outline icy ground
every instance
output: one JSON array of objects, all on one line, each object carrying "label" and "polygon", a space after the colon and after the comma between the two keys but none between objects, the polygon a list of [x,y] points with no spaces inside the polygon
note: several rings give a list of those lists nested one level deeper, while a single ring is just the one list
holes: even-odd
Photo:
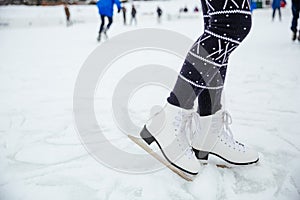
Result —
[{"label": "icy ground", "polygon": [[[254,21],[251,34],[231,57],[226,86],[226,108],[232,113],[233,119],[232,129],[236,137],[256,148],[260,153],[260,162],[257,166],[226,169],[218,168],[211,164],[203,167],[194,182],[187,182],[166,169],[150,174],[134,175],[117,172],[100,164],[88,154],[82,145],[75,129],[72,107],[74,84],[79,71],[87,56],[99,45],[96,41],[98,25],[97,11],[92,7],[70,7],[76,19],[76,9],[82,13],[89,12],[89,17],[83,19],[83,23],[77,23],[67,29],[63,24],[64,20],[62,7],[41,8],[11,7],[0,7],[1,24],[7,15],[12,22],[19,22],[12,26],[1,27],[0,32],[0,183],[0,200],[54,200],[80,200],[85,199],[116,200],[127,199],[133,200],[174,199],[178,200],[209,199],[249,199],[264,200],[269,199],[292,200],[300,199],[300,107],[300,77],[299,73],[300,59],[300,44],[291,42],[289,29],[291,17],[290,8],[283,10],[283,22],[271,22],[269,9],[255,11],[253,17]],[[139,24],[135,27],[126,27],[122,25],[121,16],[117,16],[110,33],[113,36],[125,31],[147,27],[163,28],[179,32],[195,40],[202,30],[201,18],[197,18],[165,21],[159,26],[154,17],[139,15]],[[148,114],[147,108],[165,98],[168,91],[158,93],[154,91],[135,97],[135,104],[129,104],[134,119],[139,125]],[[48,18],[41,13],[52,13],[59,12],[60,21],[45,26],[35,25],[25,28],[21,16],[32,16],[34,11],[40,13],[42,21]],[[107,120],[105,136],[110,137],[123,148],[130,147],[132,152],[138,149]],[[105,115],[111,115],[110,94],[98,95],[105,108],[98,108]],[[118,67],[119,71],[126,73],[127,67],[130,63],[143,63],[146,58],[141,56],[129,57],[129,61]],[[172,59],[173,68],[179,71],[182,60]],[[113,85],[106,84],[107,94],[113,89]],[[117,81],[112,73],[105,78]],[[167,62],[162,58],[155,63]],[[17,9],[18,16],[13,15]]]}]

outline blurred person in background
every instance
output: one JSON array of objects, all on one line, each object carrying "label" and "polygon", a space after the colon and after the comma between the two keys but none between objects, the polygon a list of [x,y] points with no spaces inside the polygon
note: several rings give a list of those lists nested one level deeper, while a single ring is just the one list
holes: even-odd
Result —
[{"label": "blurred person in background", "polygon": [[72,23],[70,19],[70,11],[68,6],[65,2],[64,7],[64,9],[66,17],[66,23],[67,27],[71,25],[72,25]]},{"label": "blurred person in background", "polygon": [[276,11],[277,10],[278,10],[279,16],[279,18],[280,22],[282,18],[281,15],[281,6],[286,4],[286,1],[284,0],[273,0],[272,4],[273,12],[272,16],[272,20],[273,22],[275,17]]},{"label": "blurred person in background", "polygon": [[[101,37],[102,31],[105,35],[106,39],[108,38],[107,33],[107,32],[112,24],[113,22],[113,15],[114,5],[115,3],[118,9],[118,14],[121,10],[121,4],[119,0],[99,0],[96,5],[97,5],[99,12],[100,17],[101,19],[101,23],[98,36],[97,39],[98,42],[101,41]],[[105,18],[107,18],[108,19],[108,23],[106,27],[105,26]]]},{"label": "blurred person in background", "polygon": [[137,11],[134,5],[135,4],[132,4],[131,13],[131,18],[130,25],[132,25],[134,20],[135,24],[136,25],[137,25],[137,21],[136,16]]},{"label": "blurred person in background", "polygon": [[161,23],[161,17],[163,12],[161,8],[158,6],[156,11],[157,13],[157,17],[158,23]]},{"label": "blurred person in background", "polygon": [[[292,12],[293,16],[291,29],[293,33],[292,40],[295,41],[297,37],[297,29],[299,16],[300,8],[300,0],[292,0]],[[299,29],[298,41],[300,41],[300,31]]]},{"label": "blurred person in background", "polygon": [[188,11],[188,9],[186,5],[183,9],[183,12],[187,13]]}]

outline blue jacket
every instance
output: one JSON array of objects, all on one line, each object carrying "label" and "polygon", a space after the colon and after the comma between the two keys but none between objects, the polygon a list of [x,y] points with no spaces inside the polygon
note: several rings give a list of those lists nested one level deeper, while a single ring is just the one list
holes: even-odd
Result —
[{"label": "blue jacket", "polygon": [[119,0],[99,0],[96,5],[97,5],[99,12],[100,15],[109,16],[107,17],[112,17],[113,15],[113,8],[114,4],[116,4],[119,10],[120,8],[121,10],[121,4]]},{"label": "blue jacket", "polygon": [[281,1],[287,2],[284,0],[273,0],[272,5],[272,7],[273,9],[280,8]]}]

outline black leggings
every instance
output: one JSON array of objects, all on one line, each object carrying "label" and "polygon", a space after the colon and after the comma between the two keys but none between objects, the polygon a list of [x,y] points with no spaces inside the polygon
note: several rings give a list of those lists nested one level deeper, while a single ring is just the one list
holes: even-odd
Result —
[{"label": "black leggings", "polygon": [[248,0],[201,0],[204,19],[204,33],[199,37],[190,50],[184,62],[176,83],[173,90],[168,98],[168,102],[179,107],[187,109],[191,109],[194,105],[194,101],[198,96],[198,111],[201,116],[211,115],[221,109],[221,96],[225,79],[228,61],[230,55],[238,46],[242,42],[249,32],[251,27],[251,17],[250,6]]},{"label": "black leggings", "polygon": [[105,21],[105,17],[109,18],[108,19],[108,23],[105,29],[106,32],[110,27],[113,22],[113,18],[111,17],[106,16],[104,15],[100,15],[101,19],[101,23],[99,31],[99,33],[102,33],[104,29]]}]

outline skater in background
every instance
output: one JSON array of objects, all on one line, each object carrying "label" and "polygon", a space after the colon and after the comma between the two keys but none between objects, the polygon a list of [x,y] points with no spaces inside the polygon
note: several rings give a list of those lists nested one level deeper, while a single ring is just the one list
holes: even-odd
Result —
[{"label": "skater in background", "polygon": [[134,20],[135,24],[136,25],[137,25],[137,21],[136,17],[137,11],[133,3],[132,5],[131,12],[131,16],[130,25],[132,25]]},{"label": "skater in background", "polygon": [[65,2],[64,7],[64,9],[66,17],[66,23],[67,27],[71,25],[72,25],[72,23],[70,19],[70,11],[68,6]]},{"label": "skater in background", "polygon": [[188,9],[186,5],[183,9],[183,12],[187,13],[188,11]]},{"label": "skater in background", "polygon": [[196,6],[195,5],[194,12],[196,13],[200,12],[199,11],[198,7]]},{"label": "skater in background", "polygon": [[[159,157],[171,165],[172,170],[179,174],[185,173],[191,176],[197,175],[200,167],[199,162],[207,162],[210,154],[214,155],[230,164],[239,165],[245,165],[257,163],[259,159],[258,154],[255,150],[235,140],[229,126],[233,122],[229,114],[221,104],[221,95],[224,87],[224,83],[231,53],[234,52],[247,36],[250,30],[252,22],[249,1],[241,0],[230,1],[226,0],[209,1],[205,0],[201,0],[202,7],[204,18],[204,32],[193,45],[187,55],[181,69],[174,87],[166,101],[165,105],[162,110],[154,114],[141,130],[140,134],[142,142],[132,139],[139,145],[143,147],[146,151],[151,152],[149,145],[153,143],[161,149],[163,155]],[[194,101],[198,99],[198,109],[196,113],[194,110]],[[235,8],[234,12],[230,12],[234,6]],[[155,158],[160,156],[153,153]]]},{"label": "skater in background", "polygon": [[[291,29],[293,33],[292,40],[295,41],[297,37],[297,29],[299,16],[300,8],[300,0],[292,0],[292,12],[293,16]],[[298,38],[299,43],[300,41],[300,31],[299,29]]]},{"label": "skater in background", "polygon": [[126,19],[126,14],[127,10],[125,6],[122,7],[123,21],[124,25],[126,25],[127,24]]},{"label": "skater in background", "polygon": [[[107,33],[113,22],[114,4],[116,4],[118,10],[118,14],[121,10],[121,4],[119,0],[99,0],[96,5],[97,5],[99,12],[100,17],[101,19],[101,23],[97,39],[98,42],[101,41],[101,35],[103,32],[107,39],[108,38]],[[108,20],[108,23],[105,27],[105,18],[109,19]]]},{"label": "skater in background", "polygon": [[278,10],[279,18],[280,22],[282,18],[281,15],[281,2],[286,3],[286,1],[284,0],[273,0],[272,4],[273,12],[272,16],[272,20],[273,22],[276,14],[276,10]]},{"label": "skater in background", "polygon": [[158,6],[157,7],[156,11],[157,13],[157,19],[158,23],[161,23],[161,17],[163,12],[161,8]]}]

